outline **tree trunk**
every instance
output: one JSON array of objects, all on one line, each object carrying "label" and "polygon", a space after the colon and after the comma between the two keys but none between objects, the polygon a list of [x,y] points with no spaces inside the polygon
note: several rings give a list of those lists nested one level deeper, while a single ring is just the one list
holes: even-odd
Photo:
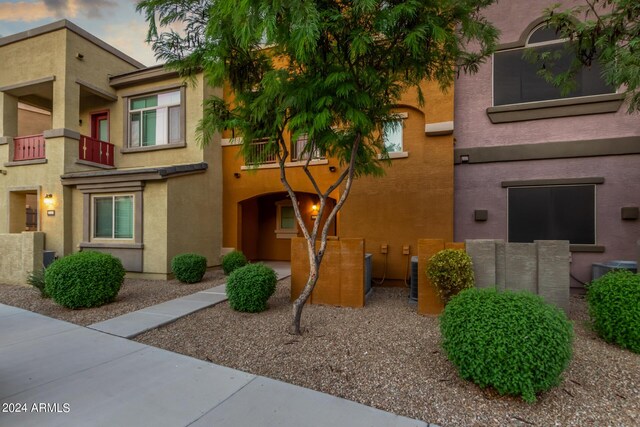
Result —
[{"label": "tree trunk", "polygon": [[306,302],[310,296],[318,279],[319,262],[317,262],[315,250],[315,242],[312,243],[308,241],[309,268],[310,268],[307,282],[298,298],[293,302],[292,311],[293,316],[290,331],[292,334],[301,335],[301,319],[302,311]]}]

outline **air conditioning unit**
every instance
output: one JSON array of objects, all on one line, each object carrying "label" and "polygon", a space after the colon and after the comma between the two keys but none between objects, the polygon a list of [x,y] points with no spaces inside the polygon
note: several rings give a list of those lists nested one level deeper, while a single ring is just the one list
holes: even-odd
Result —
[{"label": "air conditioning unit", "polygon": [[592,264],[592,280],[596,279],[615,269],[620,269],[629,270],[633,272],[633,273],[637,273],[637,262],[633,261],[614,260],[601,263],[596,263]]}]

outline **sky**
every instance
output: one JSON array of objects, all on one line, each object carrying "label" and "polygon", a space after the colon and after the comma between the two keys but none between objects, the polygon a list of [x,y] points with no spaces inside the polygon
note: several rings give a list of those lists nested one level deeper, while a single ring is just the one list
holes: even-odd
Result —
[{"label": "sky", "polygon": [[137,0],[0,0],[0,37],[6,36],[38,27],[62,19],[67,19],[95,36],[142,63],[148,66],[156,64],[152,49],[145,41],[148,27],[142,15],[135,10]]}]

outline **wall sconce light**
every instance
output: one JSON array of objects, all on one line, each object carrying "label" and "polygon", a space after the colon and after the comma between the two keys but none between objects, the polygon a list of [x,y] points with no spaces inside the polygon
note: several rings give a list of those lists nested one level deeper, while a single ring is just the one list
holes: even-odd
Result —
[{"label": "wall sconce light", "polygon": [[79,126],[82,126],[83,122],[82,119],[79,119]]},{"label": "wall sconce light", "polygon": [[46,207],[49,208],[53,207],[54,202],[53,197],[54,196],[50,193],[48,193],[44,196],[44,200],[43,201]]},{"label": "wall sconce light", "polygon": [[0,174],[5,175],[7,174],[7,170],[0,170]]},{"label": "wall sconce light", "polygon": [[232,175],[236,178],[239,179],[241,176],[241,174],[237,172],[236,172]]},{"label": "wall sconce light", "polygon": [[469,163],[470,157],[469,155],[461,155],[460,158],[461,163]]},{"label": "wall sconce light", "polygon": [[312,207],[312,211],[315,215],[318,211],[318,206],[317,204],[313,204]]},{"label": "wall sconce light", "polygon": [[333,173],[334,172],[336,172],[336,167],[334,166],[329,166],[329,171]]}]

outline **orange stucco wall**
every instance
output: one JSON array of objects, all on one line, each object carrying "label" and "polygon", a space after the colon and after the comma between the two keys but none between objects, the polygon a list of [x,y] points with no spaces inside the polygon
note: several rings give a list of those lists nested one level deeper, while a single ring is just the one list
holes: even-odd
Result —
[{"label": "orange stucco wall", "polygon": [[[390,284],[401,283],[408,271],[408,262],[411,255],[417,255],[418,238],[435,238],[450,242],[453,238],[453,135],[425,136],[425,124],[453,121],[453,89],[443,94],[435,83],[424,83],[423,87],[426,103],[419,107],[415,92],[406,93],[397,108],[396,113],[407,113],[403,123],[403,148],[407,156],[391,160],[387,166],[385,176],[379,178],[365,177],[356,180],[347,201],[337,219],[337,235],[343,238],[365,238],[365,252],[373,253],[373,277],[380,278],[384,275]],[[239,146],[223,146],[223,190],[224,206],[223,221],[224,227],[223,246],[230,248],[240,248],[244,245],[258,252],[271,250],[265,246],[254,248],[242,234],[242,216],[238,207],[240,202],[262,195],[284,191],[277,168],[243,170],[244,161],[239,154]],[[337,160],[328,158],[328,163],[310,167],[321,187],[325,188],[337,178],[340,168]],[[315,194],[301,167],[289,167],[286,172],[295,191]],[[284,252],[272,245],[276,257],[283,256]],[[388,253],[385,258],[380,249],[383,244],[387,245]],[[253,231],[257,233],[274,233],[270,224],[267,230]],[[402,254],[403,246],[410,246],[410,255]],[[336,166],[338,172],[330,172],[329,166]],[[338,200],[340,188],[332,196]],[[223,138],[231,138],[231,133],[224,133]],[[302,210],[310,210],[311,203]],[[250,218],[244,215],[245,222]]]}]

